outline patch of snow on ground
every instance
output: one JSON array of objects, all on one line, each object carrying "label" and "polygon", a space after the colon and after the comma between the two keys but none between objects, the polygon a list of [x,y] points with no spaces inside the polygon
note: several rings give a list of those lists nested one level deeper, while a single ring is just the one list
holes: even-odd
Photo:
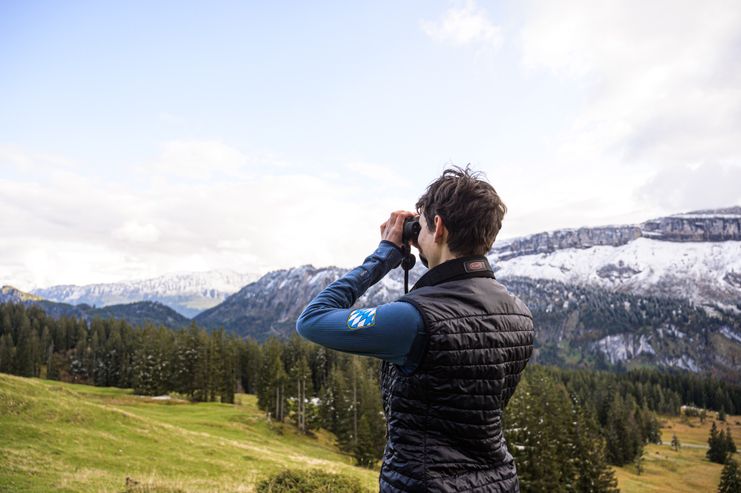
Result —
[{"label": "patch of snow on ground", "polygon": [[636,341],[636,337],[629,334],[618,334],[605,337],[595,343],[596,348],[607,356],[611,364],[632,359],[643,353],[648,354],[656,354],[647,337],[643,335]]},{"label": "patch of snow on ground", "polygon": [[667,366],[674,367],[694,372],[696,373],[700,371],[700,369],[692,358],[686,355],[683,355],[679,358],[670,358],[665,360],[664,362]]},{"label": "patch of snow on ground", "polygon": [[730,340],[741,343],[741,335],[738,334],[733,331],[728,327],[724,326],[720,331],[720,333]]}]

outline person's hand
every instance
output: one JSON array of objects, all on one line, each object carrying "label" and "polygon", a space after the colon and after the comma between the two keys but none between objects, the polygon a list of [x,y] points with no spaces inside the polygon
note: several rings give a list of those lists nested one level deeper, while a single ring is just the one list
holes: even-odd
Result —
[{"label": "person's hand", "polygon": [[400,210],[398,211],[392,212],[388,220],[380,225],[381,238],[391,242],[401,248],[402,242],[403,225],[406,218],[416,216],[414,212]]}]

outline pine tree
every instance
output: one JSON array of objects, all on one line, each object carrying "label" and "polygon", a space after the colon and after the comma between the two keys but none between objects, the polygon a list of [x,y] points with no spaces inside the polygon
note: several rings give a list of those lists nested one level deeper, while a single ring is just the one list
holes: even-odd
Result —
[{"label": "pine tree", "polygon": [[347,380],[343,372],[339,367],[335,366],[330,372],[327,382],[321,392],[320,403],[320,420],[323,427],[334,433],[337,438],[338,444],[342,450],[351,451],[352,439],[352,428],[351,397]]},{"label": "pine tree", "polygon": [[681,447],[681,443],[676,434],[673,434],[672,440],[671,443],[671,448],[676,451],[678,452]]},{"label": "pine tree", "polygon": [[0,339],[0,372],[9,373],[13,373],[15,365],[15,348],[12,337],[9,331],[4,333]]},{"label": "pine tree", "polygon": [[278,339],[271,337],[263,345],[263,366],[260,373],[258,391],[258,404],[260,408],[264,410],[277,420],[282,421],[286,414],[287,408],[286,401],[288,397],[286,393],[286,386],[287,376],[283,360],[284,344]]},{"label": "pine tree", "polygon": [[14,373],[21,376],[29,377],[34,376],[33,336],[30,321],[25,311],[22,311],[20,315],[20,326],[18,330],[18,339],[16,344]]},{"label": "pine tree", "polygon": [[190,334],[191,339],[188,342],[189,359],[186,374],[184,375],[192,374],[193,382],[188,386],[192,400],[198,402],[206,402],[209,398],[211,381],[210,376],[210,362],[211,354],[209,348],[209,338],[205,331],[198,329],[194,327]]},{"label": "pine tree", "polygon": [[719,434],[715,421],[713,421],[710,433],[708,440],[709,448],[705,456],[712,462],[723,464],[725,461],[727,453],[727,443],[725,438],[725,434],[722,430]]},{"label": "pine tree", "polygon": [[606,431],[608,460],[612,464],[620,466],[627,464],[635,460],[636,456],[641,453],[643,447],[640,428],[636,425],[635,417],[637,408],[632,397],[627,401],[616,391],[609,405],[606,421]]},{"label": "pine tree", "polygon": [[734,460],[728,457],[721,474],[721,478],[718,490],[718,493],[741,493],[741,471],[739,471],[738,463]]},{"label": "pine tree", "polygon": [[170,351],[172,347],[170,340],[171,332],[163,327],[157,328],[147,324],[140,334],[140,340],[134,355],[133,368],[133,387],[135,393],[145,395],[157,395],[165,393],[169,390],[170,374]]},{"label": "pine tree", "polygon": [[636,458],[634,462],[636,469],[636,473],[640,476],[644,471],[644,465],[643,465],[645,458],[645,449],[642,448],[640,453]]},{"label": "pine tree", "polygon": [[604,438],[599,434],[599,430],[596,422],[585,406],[572,395],[572,401],[576,416],[575,442],[576,452],[574,459],[578,475],[574,490],[577,493],[619,493],[613,469],[609,466],[606,460],[606,446]]},{"label": "pine tree", "polygon": [[291,381],[295,383],[295,391],[296,395],[295,404],[295,413],[294,417],[298,430],[303,433],[307,432],[306,420],[307,412],[306,414],[307,392],[306,388],[308,380],[310,382],[310,370],[306,357],[302,354],[299,359],[295,362],[294,366],[291,370]]},{"label": "pine tree", "polygon": [[725,448],[727,454],[733,454],[737,452],[736,446],[731,434],[731,430],[727,424],[725,435]]},{"label": "pine tree", "polygon": [[368,447],[368,444],[373,442],[373,437],[367,416],[362,416],[358,424],[358,433],[357,442],[354,446],[353,450],[353,454],[356,460],[357,465],[365,467],[372,468],[378,459],[377,455],[372,447]]},{"label": "pine tree", "polygon": [[259,371],[262,365],[262,352],[259,344],[253,338],[248,338],[244,343],[240,345],[239,370],[240,381],[245,392],[253,394],[257,393]]},{"label": "pine tree", "polygon": [[505,418],[506,426],[506,438],[509,450],[515,458],[522,490],[536,493],[573,491],[578,478],[577,467],[573,458],[577,452],[574,438],[576,434],[571,402],[565,387],[540,368],[532,367],[522,378],[516,391],[510,399]]},{"label": "pine tree", "polygon": [[357,414],[358,418],[357,435],[355,443],[354,455],[358,464],[367,467],[372,467],[383,455],[386,440],[385,436],[386,430],[385,420],[383,414],[378,383],[375,377],[378,371],[377,364],[368,358],[357,358],[356,391]]}]

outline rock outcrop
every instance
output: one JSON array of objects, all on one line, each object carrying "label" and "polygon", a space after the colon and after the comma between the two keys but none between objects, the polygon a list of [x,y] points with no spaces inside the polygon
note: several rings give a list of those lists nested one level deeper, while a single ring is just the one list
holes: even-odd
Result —
[{"label": "rock outcrop", "polygon": [[540,233],[495,243],[491,253],[494,259],[502,261],[521,256],[554,252],[558,250],[573,248],[585,249],[595,246],[621,246],[641,237],[664,241],[681,242],[704,242],[741,241],[741,207],[737,206],[723,209],[703,210],[678,214],[646,221],[637,225],[622,225],[566,229]]}]

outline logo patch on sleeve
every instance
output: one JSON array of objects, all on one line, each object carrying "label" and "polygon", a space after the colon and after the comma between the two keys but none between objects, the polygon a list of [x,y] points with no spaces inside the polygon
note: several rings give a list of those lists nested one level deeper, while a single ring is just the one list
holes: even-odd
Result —
[{"label": "logo patch on sleeve", "polygon": [[347,322],[347,327],[351,329],[356,329],[373,326],[375,325],[376,308],[364,308],[362,309],[357,309],[352,311],[349,316]]}]

